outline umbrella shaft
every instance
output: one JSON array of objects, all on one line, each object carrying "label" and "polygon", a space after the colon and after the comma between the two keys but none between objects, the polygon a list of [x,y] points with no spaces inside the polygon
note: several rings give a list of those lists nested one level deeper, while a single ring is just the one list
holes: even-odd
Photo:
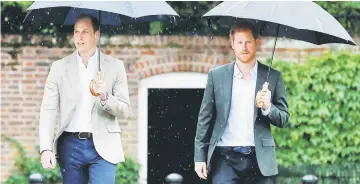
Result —
[{"label": "umbrella shaft", "polygon": [[100,18],[101,11],[97,11],[99,12],[99,30],[98,28],[99,32],[98,43],[99,47],[98,60],[98,64],[99,68],[98,66],[99,73],[101,71],[100,64],[100,59],[101,45],[100,38],[101,34],[100,31],[100,27],[101,23],[100,25],[101,16]]},{"label": "umbrella shaft", "polygon": [[279,26],[280,26],[278,23],[277,27],[275,40],[273,48],[272,55],[269,68],[266,80],[266,82],[268,82],[269,74],[270,74],[270,70],[272,66],[273,59],[276,45],[277,41],[278,34],[279,30]]}]

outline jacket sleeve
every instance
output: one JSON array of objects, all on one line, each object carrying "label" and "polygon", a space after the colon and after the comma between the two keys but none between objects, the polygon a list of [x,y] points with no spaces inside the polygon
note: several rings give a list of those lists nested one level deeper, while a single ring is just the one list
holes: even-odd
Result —
[{"label": "jacket sleeve", "polygon": [[118,63],[119,72],[118,73],[115,80],[112,91],[113,94],[109,94],[109,96],[105,104],[101,106],[103,109],[116,117],[121,118],[128,118],[131,114],[131,110],[129,93],[128,89],[127,76],[123,62],[118,60],[116,63]]},{"label": "jacket sleeve", "polygon": [[281,73],[279,72],[273,97],[272,99],[272,103],[269,114],[267,116],[270,120],[272,124],[276,126],[281,128],[285,126],[288,122],[289,117],[290,115],[288,111],[288,106],[284,81]]},{"label": "jacket sleeve", "polygon": [[45,150],[53,150],[53,145],[52,145],[54,137],[54,130],[56,122],[56,118],[59,110],[59,98],[58,81],[57,62],[54,62],[51,67],[45,84],[43,96],[40,111],[39,129],[40,153]]},{"label": "jacket sleeve", "polygon": [[194,161],[197,162],[206,162],[207,153],[213,125],[214,123],[216,114],[215,113],[215,107],[214,88],[212,74],[211,69],[208,74],[208,77],[206,87],[204,91],[204,93],[200,110],[198,117],[197,130],[196,128],[195,146]]}]

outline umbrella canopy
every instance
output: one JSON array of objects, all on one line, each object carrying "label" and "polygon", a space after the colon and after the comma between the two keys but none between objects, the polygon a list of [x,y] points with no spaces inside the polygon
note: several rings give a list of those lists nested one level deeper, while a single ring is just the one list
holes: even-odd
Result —
[{"label": "umbrella canopy", "polygon": [[261,36],[273,36],[276,38],[274,44],[270,65],[266,81],[267,83],[272,64],[277,38],[282,37],[304,41],[319,45],[329,43],[339,43],[352,45],[356,45],[355,43],[348,33],[335,18],[314,2],[306,1],[226,1],[215,7],[202,16],[207,17],[216,17],[221,24],[229,26],[245,20],[251,22],[256,27],[257,27]]},{"label": "umbrella canopy", "polygon": [[58,2],[46,1],[36,1],[28,8],[28,12],[24,20],[25,21],[31,21],[32,24],[36,25],[45,23],[49,23],[69,25],[75,24],[76,19],[79,15],[84,14],[91,15],[99,20],[100,24],[107,25],[113,25],[115,26],[123,24],[149,21],[166,20],[171,20],[171,17],[176,16],[180,16],[170,6],[169,4],[164,1],[62,1]]},{"label": "umbrella canopy", "polygon": [[276,36],[309,42],[317,45],[329,43],[341,43],[345,44],[356,45],[355,43],[348,33],[335,18],[315,3],[310,1],[226,1],[215,7],[205,14],[204,17],[215,16],[219,18],[218,20],[221,24],[228,25],[233,25],[238,21],[245,19],[247,19],[253,23],[259,30],[261,36]]}]

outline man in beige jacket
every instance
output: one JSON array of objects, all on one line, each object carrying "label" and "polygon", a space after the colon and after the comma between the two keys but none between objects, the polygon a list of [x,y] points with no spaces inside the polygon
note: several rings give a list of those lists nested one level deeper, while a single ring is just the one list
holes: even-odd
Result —
[{"label": "man in beige jacket", "polygon": [[[100,52],[96,45],[98,38],[100,35],[98,28],[100,23],[96,19],[88,16],[81,16],[77,19],[74,29],[74,43],[76,47],[76,51],[70,55],[53,63],[46,81],[40,113],[40,120],[39,135],[40,141],[41,163],[44,168],[55,168],[57,160],[61,169],[62,178],[64,184],[98,184],[102,183],[107,184],[115,183],[116,164],[124,161],[124,156],[121,139],[121,130],[117,122],[117,118],[124,118],[128,117],[131,111],[126,73],[123,62]],[[92,96],[89,89],[89,84],[92,79],[96,79],[95,91],[99,96]],[[101,68],[102,80],[98,80],[97,73],[99,67]],[[100,66],[98,60],[98,54],[100,54]],[[54,126],[58,122],[60,126]]]}]

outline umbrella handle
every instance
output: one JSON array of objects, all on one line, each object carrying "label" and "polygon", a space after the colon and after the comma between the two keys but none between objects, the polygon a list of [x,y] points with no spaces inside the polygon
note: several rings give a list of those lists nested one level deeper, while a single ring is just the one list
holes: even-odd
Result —
[{"label": "umbrella handle", "polygon": [[[94,84],[97,82],[95,80],[91,80],[90,85],[89,84],[90,91],[93,96],[98,96],[101,94],[96,93],[94,89]],[[101,73],[99,70],[98,75],[98,80],[101,80]]]},{"label": "umbrella handle", "polygon": [[260,91],[259,90],[256,96],[256,105],[258,108],[262,108],[264,104],[263,102],[259,100],[260,94],[260,92],[264,90],[267,90],[268,88],[269,83],[267,82],[266,81],[263,85],[263,86],[262,90]]}]

